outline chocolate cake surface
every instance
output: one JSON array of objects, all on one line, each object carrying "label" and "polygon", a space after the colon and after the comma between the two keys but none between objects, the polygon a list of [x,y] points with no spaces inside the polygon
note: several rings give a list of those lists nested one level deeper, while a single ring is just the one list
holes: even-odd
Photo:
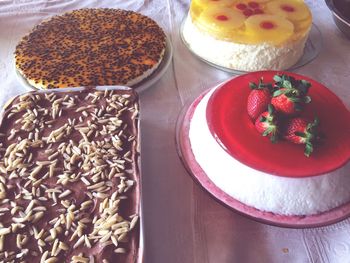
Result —
[{"label": "chocolate cake surface", "polygon": [[60,15],[55,16],[37,25],[33,30],[20,41],[15,50],[16,69],[33,87],[40,89],[47,89],[80,86],[116,85],[124,85],[131,86],[140,82],[155,71],[163,58],[166,46],[166,37],[163,31],[153,19],[135,12],[118,9],[100,8],[102,9],[79,9]]},{"label": "chocolate cake surface", "polygon": [[139,157],[138,96],[130,89],[111,89],[84,89],[71,91],[61,90],[57,92],[51,91],[27,93],[15,98],[6,105],[0,123],[0,262],[7,262],[136,262],[138,257],[140,197]]}]

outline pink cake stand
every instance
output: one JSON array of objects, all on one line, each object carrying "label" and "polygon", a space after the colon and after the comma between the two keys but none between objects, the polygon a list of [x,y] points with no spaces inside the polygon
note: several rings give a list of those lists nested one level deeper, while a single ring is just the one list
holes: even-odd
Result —
[{"label": "pink cake stand", "polygon": [[262,211],[242,203],[223,191],[212,182],[196,161],[191,148],[191,144],[189,138],[189,129],[191,120],[195,109],[204,96],[209,91],[206,91],[195,100],[189,107],[185,107],[180,114],[177,122],[176,141],[179,156],[183,163],[186,169],[195,181],[208,192],[218,201],[227,207],[241,214],[259,222],[281,227],[296,228],[304,228],[325,226],[342,220],[350,216],[350,203],[347,203],[341,206],[326,212],[317,215],[307,216],[290,216],[280,215],[269,212]]}]

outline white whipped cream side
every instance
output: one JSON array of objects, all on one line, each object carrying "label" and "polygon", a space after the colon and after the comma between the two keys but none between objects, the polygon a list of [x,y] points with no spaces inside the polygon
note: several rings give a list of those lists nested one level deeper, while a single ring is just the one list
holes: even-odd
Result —
[{"label": "white whipped cream side", "polygon": [[213,183],[229,195],[245,204],[261,210],[284,215],[308,215],[317,214],[339,206],[350,201],[350,162],[336,171],[318,176],[303,178],[289,178],[276,176],[259,171],[249,167],[241,163],[232,157],[220,146],[212,135],[208,127],[206,117],[206,109],[209,98],[215,89],[213,89],[203,98],[196,108],[193,115],[190,126],[189,135],[192,151],[198,163]]},{"label": "white whipped cream side", "polygon": [[302,57],[304,48],[306,42],[307,36],[300,40],[285,44],[279,47],[267,43],[257,44],[240,44],[228,41],[219,40],[207,33],[200,31],[192,22],[192,20],[189,15],[186,19],[183,29],[183,37],[194,53],[208,61],[221,66],[237,70],[247,71],[268,70],[284,70],[291,67]]}]

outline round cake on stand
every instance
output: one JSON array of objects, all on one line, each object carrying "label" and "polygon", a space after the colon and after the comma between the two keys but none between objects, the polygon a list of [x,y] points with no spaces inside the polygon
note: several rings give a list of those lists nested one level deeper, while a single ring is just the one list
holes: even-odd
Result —
[{"label": "round cake on stand", "polygon": [[304,54],[304,48],[312,26],[312,15],[308,7],[302,0],[261,0],[257,1],[237,0],[192,0],[189,13],[183,24],[182,33],[183,40],[192,52],[211,64],[227,69],[242,71],[271,70],[286,70],[296,64]]},{"label": "round cake on stand", "polygon": [[[215,87],[198,97],[188,108],[178,123],[177,138],[179,153],[186,167],[195,179],[211,194],[226,205],[244,214],[261,221],[286,227],[306,227],[323,225],[333,223],[350,215],[350,176],[350,113],[338,97],[323,85],[309,78],[297,74],[271,71],[262,71],[239,76]],[[270,100],[276,111],[280,110],[274,102],[284,88],[278,89],[278,85],[289,85],[284,78],[293,78],[293,85],[309,84],[308,98],[301,113],[287,116],[277,111],[278,124],[282,127],[278,133],[280,140],[271,144],[271,134],[262,134],[255,126],[265,118],[260,117],[253,120],[247,112],[247,101],[251,91],[248,86],[258,82],[260,86],[271,86],[274,90]],[[288,141],[293,120],[312,119],[316,116],[320,136],[309,139],[300,144]],[[309,123],[307,130],[313,130],[314,121]],[[282,77],[284,81],[275,82],[276,76]],[[313,149],[308,149],[312,141],[314,145]],[[300,133],[295,132],[294,137]]]}]

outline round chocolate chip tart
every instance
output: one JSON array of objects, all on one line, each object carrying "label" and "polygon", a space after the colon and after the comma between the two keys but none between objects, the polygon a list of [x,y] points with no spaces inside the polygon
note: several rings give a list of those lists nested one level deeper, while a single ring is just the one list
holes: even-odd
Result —
[{"label": "round chocolate chip tart", "polygon": [[124,85],[131,86],[141,82],[156,70],[163,58],[166,47],[166,37],[162,29],[151,19],[136,12],[117,9],[109,9],[81,9],[56,16],[36,26],[29,34],[24,37],[16,47],[15,56],[16,67],[18,71],[28,82],[32,86],[39,89],[46,89],[82,86],[113,85]]}]

